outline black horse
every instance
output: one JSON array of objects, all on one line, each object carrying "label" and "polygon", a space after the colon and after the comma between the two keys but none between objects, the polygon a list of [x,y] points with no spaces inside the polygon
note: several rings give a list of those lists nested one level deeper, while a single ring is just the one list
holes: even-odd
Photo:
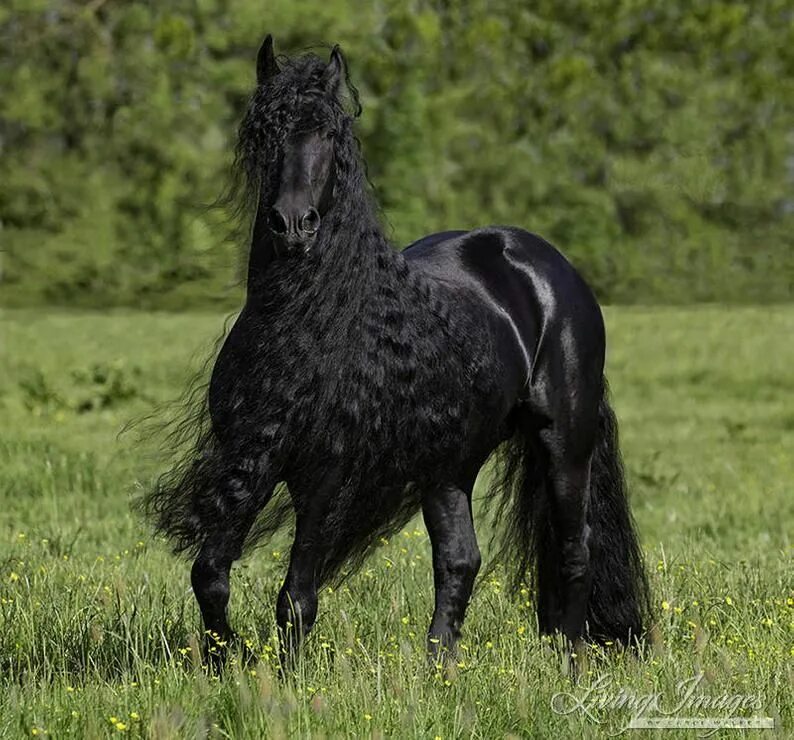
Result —
[{"label": "black horse", "polygon": [[455,647],[481,561],[472,516],[472,490],[479,470],[496,449],[503,464],[487,499],[496,501],[502,557],[516,578],[535,584],[540,631],[578,640],[633,642],[642,636],[649,602],[642,560],[627,503],[615,418],[607,400],[604,324],[599,306],[584,280],[555,248],[536,235],[509,226],[431,234],[398,253],[384,237],[351,124],[360,109],[338,46],[327,62],[312,54],[291,59],[275,57],[269,35],[258,54],[256,88],[240,128],[236,159],[253,220],[245,304],[218,355],[202,408],[185,423],[194,440],[190,454],[160,479],[145,501],[159,529],[171,538],[176,550],[196,555],[191,580],[208,634],[223,642],[232,635],[227,619],[230,568],[245,548],[281,525],[287,513],[273,490],[285,481],[297,521],[288,572],[276,606],[284,654],[289,659],[316,620],[320,584],[350,572],[377,539],[399,529],[421,507],[432,545],[436,603],[428,638],[431,652]]}]

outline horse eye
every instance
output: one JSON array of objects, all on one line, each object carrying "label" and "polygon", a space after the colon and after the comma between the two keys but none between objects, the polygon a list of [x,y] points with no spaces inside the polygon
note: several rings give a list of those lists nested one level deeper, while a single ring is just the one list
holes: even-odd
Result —
[{"label": "horse eye", "polygon": [[332,130],[329,130],[325,132],[324,137],[326,140],[331,140],[335,137],[336,133],[336,132]]}]

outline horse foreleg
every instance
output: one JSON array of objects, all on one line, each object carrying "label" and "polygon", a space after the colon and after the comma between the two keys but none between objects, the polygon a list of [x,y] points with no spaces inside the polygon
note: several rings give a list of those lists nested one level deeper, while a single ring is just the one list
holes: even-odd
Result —
[{"label": "horse foreleg", "polygon": [[323,553],[322,545],[320,540],[321,530],[319,523],[305,515],[298,518],[295,539],[292,546],[288,571],[277,601],[276,613],[281,650],[282,667],[289,669],[294,666],[300,647],[315,623],[318,606],[318,572]]},{"label": "horse foreleg", "polygon": [[481,559],[471,513],[471,494],[453,485],[423,495],[422,506],[424,520],[431,540],[435,589],[435,608],[428,635],[428,650],[433,659],[453,651],[458,640],[475,579],[480,567]]},{"label": "horse foreleg", "polygon": [[205,633],[204,647],[206,659],[217,667],[224,661],[227,643],[235,636],[227,619],[227,608],[230,596],[230,585],[229,581],[232,564],[241,557],[244,542],[259,512],[272,495],[272,487],[260,495],[253,497],[233,509],[233,513],[217,521],[211,532],[207,535],[193,564],[191,572],[192,587],[201,612]]}]

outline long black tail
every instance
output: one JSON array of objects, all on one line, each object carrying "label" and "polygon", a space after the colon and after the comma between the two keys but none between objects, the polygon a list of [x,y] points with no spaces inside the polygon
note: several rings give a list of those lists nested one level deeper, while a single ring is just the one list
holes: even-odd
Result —
[{"label": "long black tail", "polygon": [[[591,565],[593,573],[593,585],[587,611],[587,630],[590,639],[603,644],[609,642],[633,644],[645,635],[651,611],[648,585],[635,527],[628,503],[627,490],[619,446],[617,421],[608,400],[608,389],[605,381],[604,394],[600,402],[598,437],[591,464],[591,483],[588,522],[591,529]],[[547,458],[534,430],[519,426],[519,430],[502,452],[495,496],[499,496],[497,521],[501,526],[500,560],[512,568],[514,589],[523,581],[533,586],[537,598],[540,630],[547,633],[554,628],[552,615],[558,605],[560,585],[558,548],[551,519],[548,489],[550,485]]]}]

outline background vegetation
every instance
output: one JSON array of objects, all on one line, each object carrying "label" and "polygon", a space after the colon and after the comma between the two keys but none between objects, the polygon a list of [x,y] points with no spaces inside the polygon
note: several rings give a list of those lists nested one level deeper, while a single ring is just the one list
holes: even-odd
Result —
[{"label": "background vegetation", "polygon": [[9,304],[123,305],[174,307],[238,303],[236,247],[228,241],[224,215],[207,207],[223,189],[236,125],[253,83],[253,60],[263,33],[274,32],[279,50],[291,52],[322,42],[343,44],[365,107],[359,130],[364,152],[395,241],[400,245],[436,229],[492,223],[522,224],[556,242],[582,269],[602,298],[613,302],[762,301],[790,299],[794,293],[794,23],[789,0],[670,2],[666,0],[435,0],[378,0],[374,2],[262,0],[6,0],[0,7],[0,270],[0,301]]},{"label": "background vegetation", "polygon": [[[572,690],[555,657],[537,637],[530,592],[508,598],[499,568],[478,582],[458,663],[446,674],[427,667],[422,646],[433,599],[429,544],[420,520],[386,544],[341,591],[322,593],[320,618],[295,680],[281,684],[274,675],[274,606],[289,540],[271,542],[233,570],[233,621],[260,657],[260,664],[211,680],[196,662],[200,623],[190,590],[187,565],[175,560],[130,510],[129,501],[161,462],[121,427],[178,396],[223,325],[221,307],[240,305],[239,246],[224,212],[209,206],[224,189],[236,126],[253,84],[255,52],[265,32],[274,33],[279,51],[294,52],[322,42],[343,44],[364,106],[358,133],[395,244],[404,244],[432,230],[500,222],[523,225],[560,245],[605,299],[613,303],[770,302],[794,298],[794,17],[790,1],[548,0],[322,0],[5,0],[0,6],[0,465],[0,737],[133,735],[143,737],[419,736],[423,737],[592,736],[622,727],[626,713],[560,716],[551,710],[551,695]],[[638,523],[651,575],[660,641],[644,661],[592,652],[584,684],[603,676],[638,693],[657,692],[674,705],[677,683],[702,671],[709,695],[756,694],[783,737],[794,728],[794,497],[794,345],[794,306],[612,307],[606,311],[610,340],[608,364]],[[201,312],[65,311],[63,307],[210,308]],[[488,522],[478,517],[478,531],[487,559]]]},{"label": "background vegetation", "polygon": [[[201,363],[195,345],[210,343],[223,321],[214,314],[66,313],[14,309],[5,316],[9,352],[0,355],[0,715],[0,737],[97,737],[130,734],[140,737],[420,737],[424,738],[593,737],[616,731],[629,719],[627,711],[595,711],[596,720],[552,712],[553,693],[575,691],[538,635],[529,593],[508,597],[500,569],[480,579],[470,610],[458,663],[448,675],[427,668],[423,646],[433,595],[429,542],[420,518],[379,550],[341,591],[323,591],[319,618],[295,681],[280,684],[273,671],[275,600],[285,568],[289,541],[272,541],[233,570],[233,621],[262,660],[249,671],[234,667],[222,681],[210,680],[195,662],[200,619],[189,587],[189,564],[174,559],[131,512],[127,501],[151,472],[152,460],[117,431],[126,420],[180,394],[187,371]],[[583,687],[602,677],[641,695],[659,691],[667,708],[677,704],[676,684],[702,672],[708,696],[758,695],[761,707],[746,713],[772,717],[778,724],[774,737],[791,737],[794,720],[794,496],[794,345],[779,340],[794,333],[794,307],[765,308],[613,308],[606,313],[611,338],[609,368],[638,525],[649,568],[662,641],[645,660],[593,653]],[[488,521],[477,516],[479,538],[488,561]],[[667,730],[664,738],[700,736]],[[714,717],[714,710],[689,713]]]}]

